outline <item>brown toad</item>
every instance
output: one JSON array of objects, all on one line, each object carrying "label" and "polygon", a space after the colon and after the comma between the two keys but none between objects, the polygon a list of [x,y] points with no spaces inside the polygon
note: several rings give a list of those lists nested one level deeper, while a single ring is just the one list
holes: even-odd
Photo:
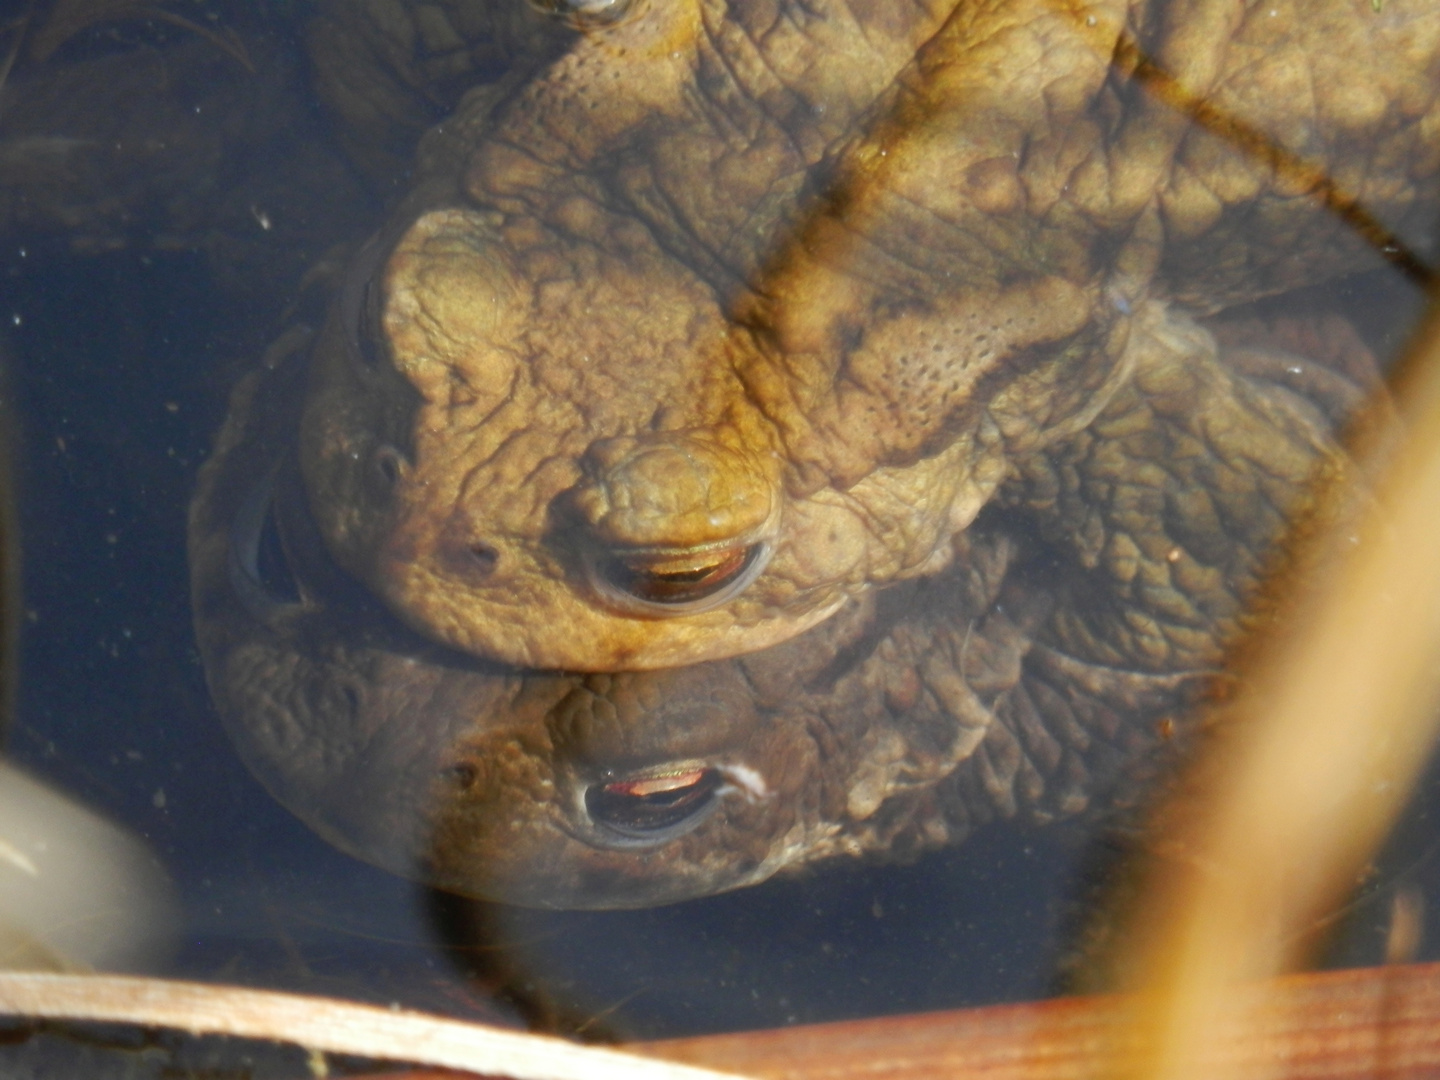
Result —
[{"label": "brown toad", "polygon": [[[750,653],[803,633],[876,586],[937,575],[954,562],[955,540],[987,505],[1007,504],[1084,568],[1092,603],[1071,613],[1063,631],[1084,655],[1161,672],[1213,661],[1260,560],[1313,475],[1334,469],[1333,446],[1272,397],[1249,392],[1193,318],[1377,264],[1380,248],[1413,263],[1434,222],[1440,16],[1419,0],[1059,5],[1023,0],[978,4],[652,0],[597,26],[517,90],[476,94],[430,136],[416,189],[359,259],[316,347],[299,454],[312,511],[333,556],[420,634],[475,656],[534,667],[595,671],[651,669]],[[1103,480],[1080,480],[1074,456],[1096,463]]]}]

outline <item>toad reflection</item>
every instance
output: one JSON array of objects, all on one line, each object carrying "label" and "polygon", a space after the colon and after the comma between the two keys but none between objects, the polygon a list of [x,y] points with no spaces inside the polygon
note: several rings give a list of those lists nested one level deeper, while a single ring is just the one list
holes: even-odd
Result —
[{"label": "toad reflection", "polygon": [[[742,657],[649,672],[570,674],[525,671],[477,660],[415,634],[333,562],[310,516],[292,445],[305,369],[301,335],[243,383],[191,513],[196,624],[214,696],[242,756],[278,799],[338,847],[393,871],[466,895],[544,907],[633,907],[670,902],[748,885],[824,858],[903,857],[959,840],[984,821],[1014,816],[1044,822],[1124,799],[1157,763],[1155,749],[1187,715],[1239,613],[1244,578],[1225,579],[1236,600],[1215,606],[1204,637],[1160,664],[1097,642],[1084,628],[1096,617],[1124,622],[1126,609],[1096,601],[1096,572],[1066,560],[1064,548],[1032,536],[1024,515],[996,507],[955,540],[960,556],[944,575],[864,595],[804,635]],[[1235,371],[1278,373],[1292,387],[1299,371],[1317,391],[1309,402],[1257,374],[1242,377],[1250,392],[1297,404],[1294,414],[1321,446],[1332,413],[1354,398],[1345,365],[1358,374],[1365,352],[1337,320],[1248,322],[1217,327],[1223,346],[1195,327]]]}]

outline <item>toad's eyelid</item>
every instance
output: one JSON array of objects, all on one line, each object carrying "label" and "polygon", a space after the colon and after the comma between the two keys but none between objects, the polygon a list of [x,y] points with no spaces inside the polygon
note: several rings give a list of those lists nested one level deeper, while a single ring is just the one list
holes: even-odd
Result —
[{"label": "toad's eyelid", "polygon": [[380,360],[381,320],[383,313],[384,291],[378,279],[390,248],[377,234],[369,240],[357,255],[347,274],[343,292],[341,312],[346,338],[357,361],[372,368]]},{"label": "toad's eyelid", "polygon": [[273,473],[255,486],[242,502],[231,524],[228,549],[228,570],[232,586],[240,600],[256,619],[267,623],[278,614],[304,606],[304,597],[289,562],[274,512],[275,480]]}]

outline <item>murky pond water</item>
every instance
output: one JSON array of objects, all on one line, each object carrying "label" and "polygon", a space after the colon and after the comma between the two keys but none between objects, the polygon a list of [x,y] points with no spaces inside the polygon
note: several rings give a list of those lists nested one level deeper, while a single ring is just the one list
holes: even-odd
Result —
[{"label": "murky pond water", "polygon": [[[631,22],[575,33],[518,4],[394,5],[420,29],[403,64],[379,45],[384,19],[346,34],[344,5],[173,5],[175,19],[115,18],[72,4],[70,35],[40,58],[47,5],[3,24],[17,52],[0,105],[0,301],[24,570],[20,673],[10,756],[143,835],[174,879],[183,916],[151,973],[301,990],[618,1038],[729,1030],[1039,997],[1068,985],[1089,907],[1138,819],[1087,812],[1142,799],[1128,778],[1186,741],[1202,685],[1240,632],[1244,594],[1314,465],[1337,460],[1332,428],[1408,340],[1439,200],[1426,160],[1434,60],[1394,61],[1390,123],[1332,102],[1254,177],[1254,135],[1303,123],[1244,94],[1294,77],[1279,57],[1314,46],[1300,4],[1249,16],[1232,32],[1256,60],[1215,92],[1234,124],[1174,97],[1162,33],[1147,15],[1096,4],[1089,18],[1045,27],[1030,70],[1065,72],[1048,121],[1025,116],[1025,78],[960,79],[989,55],[937,7],[890,20],[821,6],[761,27],[761,4],[703,5],[702,35],[655,0]],[[1424,792],[1332,949],[1337,963],[1381,960],[1395,895],[1437,895],[1431,799]],[[372,114],[336,88],[378,55],[400,93]],[[1435,18],[1389,1],[1364,17],[1424,53]],[[1123,190],[1164,138],[1182,145],[1155,206]],[[59,1049],[18,1035],[1,1049],[23,1070]],[[1084,186],[1097,144],[1114,157],[1104,198]],[[1201,125],[1190,142],[1148,113],[1155,101]],[[659,27],[618,53],[605,43],[649,20]],[[458,108],[412,169],[413,141]],[[1119,27],[1118,42],[1092,57],[1088,36]],[[1352,34],[1350,7],[1311,5]],[[93,80],[119,76],[107,116]],[[245,400],[229,393],[268,354]]]}]

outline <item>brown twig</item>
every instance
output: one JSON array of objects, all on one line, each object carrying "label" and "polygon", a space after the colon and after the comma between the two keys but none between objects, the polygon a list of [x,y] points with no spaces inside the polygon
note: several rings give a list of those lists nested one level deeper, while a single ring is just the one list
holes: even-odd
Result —
[{"label": "brown twig", "polygon": [[[777,1080],[1098,1080],[1131,1071],[1144,1062],[1145,1043],[1130,1026],[1135,1000],[1117,996],[1079,998],[634,1044],[636,1052]],[[1209,1029],[1198,1068],[1263,1080],[1367,1080],[1433,1077],[1440,1068],[1440,964],[1296,975],[1232,991],[1220,1024]],[[420,1073],[406,1080],[437,1080]]]},{"label": "brown twig", "polygon": [[659,1061],[613,1050],[578,1045],[556,1038],[500,1029],[403,1010],[394,1010],[325,998],[150,978],[0,972],[0,1013],[37,1018],[121,1023],[174,1028],[191,1032],[294,1043],[311,1050],[470,1071],[513,1080],[725,1080],[735,1075]]}]

